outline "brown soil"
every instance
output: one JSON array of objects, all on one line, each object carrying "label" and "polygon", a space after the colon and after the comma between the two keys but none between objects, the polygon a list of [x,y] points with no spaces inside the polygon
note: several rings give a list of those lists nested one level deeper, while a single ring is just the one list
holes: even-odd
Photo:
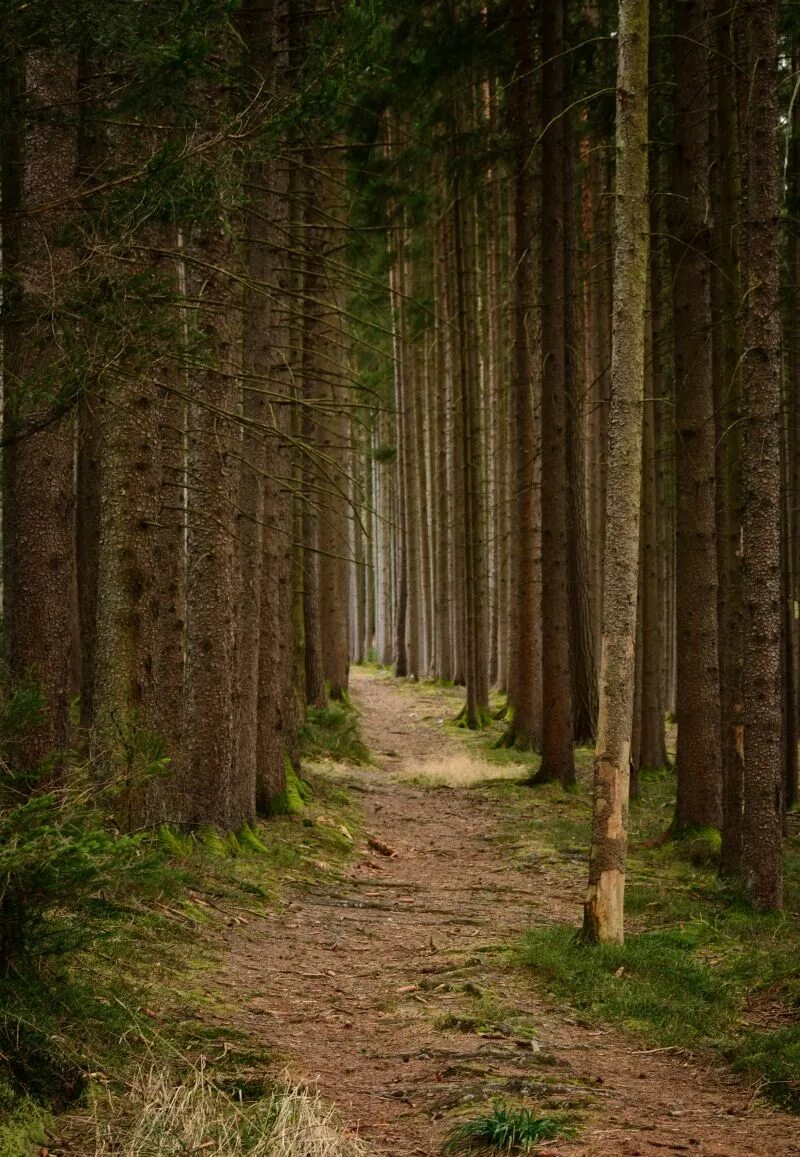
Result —
[{"label": "brown soil", "polygon": [[438,1153],[454,1108],[488,1103],[493,1095],[539,1107],[571,1107],[583,1123],[577,1139],[541,1146],[542,1154],[661,1155],[672,1152],[719,1157],[800,1154],[798,1119],[764,1108],[747,1088],[679,1051],[645,1050],[616,1031],[587,1026],[537,993],[535,979],[506,964],[501,949],[532,923],[578,919],[582,869],[571,886],[545,864],[521,865],[503,857],[503,806],[495,792],[423,788],[395,779],[423,760],[462,752],[462,744],[440,726],[441,715],[452,714],[452,701],[433,690],[399,688],[385,677],[356,671],[352,691],[362,714],[362,732],[379,765],[359,772],[351,784],[363,802],[365,832],[397,853],[390,859],[364,841],[343,879],[294,893],[273,920],[249,926],[233,946],[221,979],[227,990],[237,987],[240,1023],[278,1052],[292,1080],[316,1086],[375,1152],[398,1155]]}]

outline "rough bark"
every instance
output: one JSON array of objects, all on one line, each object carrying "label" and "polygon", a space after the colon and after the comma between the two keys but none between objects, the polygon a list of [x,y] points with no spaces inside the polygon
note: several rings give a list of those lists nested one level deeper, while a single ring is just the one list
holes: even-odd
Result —
[{"label": "rough bark", "polygon": [[349,482],[346,471],[349,454],[349,420],[346,353],[345,348],[343,275],[337,264],[342,261],[344,228],[341,192],[345,179],[339,142],[334,142],[333,150],[324,152],[311,196],[312,221],[320,244],[320,295],[316,349],[312,351],[313,391],[323,401],[323,408],[316,420],[316,447],[323,457],[318,464],[319,493],[315,496],[319,504],[318,530],[320,551],[318,562],[323,669],[331,700],[346,698],[349,675],[349,623],[350,531]]},{"label": "rough bark", "polygon": [[512,616],[509,698],[513,716],[506,741],[520,748],[539,748],[541,741],[540,720],[541,678],[540,628],[541,592],[537,581],[537,510],[536,463],[540,451],[536,409],[541,386],[535,352],[539,326],[538,253],[536,246],[538,200],[536,187],[535,118],[533,83],[533,24],[530,0],[515,0],[512,16],[515,27],[514,41],[518,52],[514,90],[515,127],[513,303],[512,446],[514,464],[513,493],[514,510],[510,557],[511,612]]},{"label": "rough bark", "polygon": [[742,184],[740,230],[745,292],[741,308],[743,428],[742,470],[743,484],[742,558],[745,616],[742,641],[745,664],[743,679],[744,802],[742,841],[742,877],[746,893],[755,907],[774,909],[782,907],[782,806],[781,547],[779,505],[780,481],[781,366],[779,292],[779,206],[778,109],[776,85],[778,11],[776,0],[743,0],[735,10],[734,36],[740,52],[739,110],[741,129]]},{"label": "rough bark", "polygon": [[33,680],[41,696],[41,710],[20,741],[16,760],[27,771],[67,748],[76,612],[74,504],[75,425],[62,381],[69,380],[64,309],[75,259],[62,235],[69,222],[77,169],[77,125],[73,120],[77,91],[77,62],[36,52],[23,59],[12,51],[3,70],[2,174],[3,248],[3,435],[7,442],[3,455],[3,617],[6,672],[13,686]]},{"label": "rough bark", "polygon": [[[272,361],[271,303],[275,288],[272,277],[274,261],[270,261],[275,225],[271,220],[269,181],[270,175],[263,160],[252,160],[246,170],[247,201],[244,210],[246,284],[243,296],[242,390],[240,408],[243,421],[237,504],[241,586],[237,622],[237,653],[240,690],[237,721],[238,745],[238,778],[243,785],[256,784],[259,719],[259,673],[262,644],[262,567],[264,562],[265,482],[268,465],[267,425],[271,423],[271,409],[267,393],[273,386],[269,372]],[[274,0],[245,0],[239,12],[239,27],[242,40],[242,98],[249,103],[261,101],[266,90],[274,93],[273,77],[276,6]],[[263,638],[264,647],[275,641]]]},{"label": "rough bark", "polygon": [[451,476],[449,465],[449,425],[451,410],[451,389],[452,377],[450,369],[446,291],[447,274],[444,230],[439,226],[436,236],[436,428],[436,511],[434,549],[435,575],[433,598],[433,627],[436,634],[436,674],[447,681],[453,678],[453,666],[450,610],[451,602],[449,557],[451,546],[451,514],[453,507],[450,482]]},{"label": "rough bark", "polygon": [[186,732],[185,755],[189,788],[185,804],[185,820],[192,826],[209,824],[229,832],[254,818],[254,784],[249,783],[246,799],[237,779],[237,698],[236,611],[229,594],[238,587],[236,508],[240,448],[235,425],[239,383],[240,338],[236,294],[230,273],[235,263],[225,229],[219,226],[193,237],[188,247],[188,284],[190,298],[198,302],[196,323],[205,340],[204,365],[193,370],[189,384],[188,447],[188,477],[186,687]]},{"label": "rough bark", "polygon": [[659,515],[657,480],[655,403],[651,373],[648,380],[649,388],[644,400],[643,420],[642,497],[640,534],[641,548],[640,617],[641,635],[638,651],[641,667],[641,683],[639,717],[639,748],[634,763],[635,768],[663,768],[668,764],[665,730],[665,711],[662,697],[661,658],[663,649]]},{"label": "rough bark", "polygon": [[709,129],[710,125],[709,32],[707,0],[688,0],[677,9],[676,31],[681,43],[675,54],[676,90],[672,212],[676,394],[677,525],[676,529],[677,711],[678,715],[676,829],[721,825],[720,721],[715,500],[715,448],[710,277],[710,220],[708,212]]},{"label": "rough bark", "polygon": [[737,221],[739,168],[732,11],[725,0],[717,0],[715,15],[719,51],[716,66],[713,186],[715,210],[712,280],[712,302],[714,310],[714,366],[717,455],[717,549],[719,577],[719,649],[722,732],[721,752],[723,781],[721,874],[734,877],[740,870],[743,778],[742,711],[742,629],[743,623],[741,541],[742,513],[741,465],[742,447],[739,309],[741,294]]},{"label": "rough bark", "polygon": [[566,433],[568,517],[570,644],[573,714],[573,741],[584,746],[595,740],[598,705],[596,664],[590,600],[590,571],[588,553],[584,413],[585,384],[581,372],[582,363],[579,353],[581,330],[579,319],[579,283],[577,278],[579,233],[575,201],[575,148],[569,114],[564,113],[562,162],[564,177],[564,363],[567,400],[567,429]]},{"label": "rough bark", "polygon": [[[460,442],[461,528],[463,591],[463,649],[466,692],[465,725],[472,730],[481,727],[488,716],[487,627],[486,608],[485,530],[482,494],[482,455],[483,429],[479,390],[479,358],[478,349],[475,239],[470,211],[473,202],[466,192],[461,174],[456,172],[452,193],[453,205],[452,209],[455,323],[458,344],[454,359]],[[462,114],[455,109],[454,120],[458,126]]]},{"label": "rough bark", "polygon": [[575,781],[570,645],[567,430],[568,422],[564,327],[567,290],[565,272],[566,190],[564,176],[565,127],[564,122],[564,5],[556,0],[543,11],[543,119],[545,127],[542,156],[543,211],[542,266],[542,457],[542,675],[543,709],[542,762],[536,779],[540,781],[558,780],[565,786]]},{"label": "rough bark", "polygon": [[[186,435],[187,415],[186,392],[187,378],[185,370],[168,354],[157,367],[160,470],[159,510],[154,543],[158,607],[157,636],[154,659],[154,683],[157,691],[153,727],[163,741],[169,764],[169,780],[161,786],[161,815],[170,822],[180,818],[186,785],[186,770],[183,758],[185,687],[187,558],[186,547],[187,484]],[[185,292],[185,270],[182,264],[163,273],[170,280],[170,293]]]}]

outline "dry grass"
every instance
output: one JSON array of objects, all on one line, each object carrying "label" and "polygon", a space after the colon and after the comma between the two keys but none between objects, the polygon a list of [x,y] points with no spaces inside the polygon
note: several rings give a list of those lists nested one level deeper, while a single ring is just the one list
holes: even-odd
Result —
[{"label": "dry grass", "polygon": [[501,764],[492,764],[466,751],[462,753],[445,754],[424,759],[398,774],[397,778],[430,787],[466,788],[494,780],[520,780],[530,773],[526,764],[508,762]]},{"label": "dry grass", "polygon": [[165,1157],[169,1155],[206,1154],[215,1157],[366,1157],[368,1150],[358,1138],[346,1132],[332,1111],[313,1093],[293,1087],[282,1088],[268,1098],[250,1103],[236,1101],[217,1087],[200,1066],[184,1083],[176,1083],[170,1075],[154,1067],[138,1073],[120,1106],[104,1101],[95,1104],[95,1157]]}]

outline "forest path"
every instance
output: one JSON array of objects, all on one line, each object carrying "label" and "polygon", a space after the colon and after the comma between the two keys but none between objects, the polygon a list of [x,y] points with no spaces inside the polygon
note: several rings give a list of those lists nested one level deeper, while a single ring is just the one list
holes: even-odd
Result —
[{"label": "forest path", "polygon": [[364,843],[339,880],[293,892],[279,914],[239,936],[223,969],[222,983],[237,991],[238,1020],[279,1054],[292,1081],[317,1087],[374,1152],[391,1155],[438,1154],[455,1106],[489,1108],[492,1097],[524,1101],[534,1108],[576,1108],[585,1121],[576,1140],[550,1142],[540,1153],[627,1156],[686,1152],[711,1157],[800,1154],[798,1119],[754,1105],[746,1088],[674,1051],[645,1050],[614,1031],[588,1027],[537,994],[533,976],[507,965],[503,951],[527,925],[560,919],[577,920],[583,872],[570,888],[544,864],[522,865],[507,852],[509,814],[499,793],[479,788],[430,789],[399,779],[430,759],[469,760],[464,744],[440,724],[453,713],[453,698],[431,688],[399,686],[386,676],[356,669],[351,683],[363,734],[378,765],[355,772],[348,782],[363,801],[365,832],[397,852],[390,859]]}]

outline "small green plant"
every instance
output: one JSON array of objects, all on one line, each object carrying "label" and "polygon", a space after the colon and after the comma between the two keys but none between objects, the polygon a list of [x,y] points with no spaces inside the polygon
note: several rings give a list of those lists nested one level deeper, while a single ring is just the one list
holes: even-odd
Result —
[{"label": "small green plant", "polygon": [[358,717],[354,708],[346,702],[329,705],[324,708],[309,708],[305,723],[299,734],[304,755],[312,759],[328,759],[360,765],[369,763],[370,755],[358,732]]},{"label": "small green plant", "polygon": [[34,1152],[35,1148],[43,1145],[46,1138],[45,1130],[50,1116],[34,1101],[26,1097],[20,1098],[12,1087],[0,1078],[0,1157],[16,1157],[17,1154]]},{"label": "small green plant", "polygon": [[477,1152],[531,1153],[540,1144],[560,1136],[567,1136],[573,1131],[563,1119],[539,1115],[527,1108],[510,1108],[503,1105],[494,1105],[492,1110],[457,1124],[448,1132],[443,1148],[446,1154]]}]

